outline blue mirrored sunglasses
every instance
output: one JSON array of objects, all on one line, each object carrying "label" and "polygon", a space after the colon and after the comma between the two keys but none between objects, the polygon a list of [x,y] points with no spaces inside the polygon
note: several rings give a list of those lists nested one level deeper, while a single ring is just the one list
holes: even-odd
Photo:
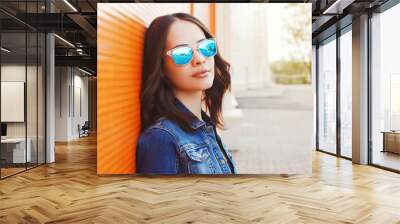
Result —
[{"label": "blue mirrored sunglasses", "polygon": [[[167,55],[170,56],[176,65],[184,65],[189,63],[193,58],[193,52],[194,54],[193,48],[188,45],[183,45],[185,46],[179,46],[172,49],[166,52]],[[216,39],[214,38],[210,38],[199,41],[197,44],[197,49],[200,53],[202,55],[205,57],[212,57],[216,55],[217,53],[217,46]]]}]

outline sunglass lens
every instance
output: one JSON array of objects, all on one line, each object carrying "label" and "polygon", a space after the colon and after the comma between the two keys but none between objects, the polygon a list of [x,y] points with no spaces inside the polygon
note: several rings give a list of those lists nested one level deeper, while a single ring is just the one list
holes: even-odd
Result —
[{"label": "sunglass lens", "polygon": [[171,55],[174,62],[178,65],[183,65],[189,63],[192,58],[193,54],[193,50],[189,47],[179,47],[173,50]]},{"label": "sunglass lens", "polygon": [[216,55],[217,53],[217,48],[216,41],[213,39],[205,39],[207,40],[203,40],[199,45],[199,51],[206,57],[211,57]]}]

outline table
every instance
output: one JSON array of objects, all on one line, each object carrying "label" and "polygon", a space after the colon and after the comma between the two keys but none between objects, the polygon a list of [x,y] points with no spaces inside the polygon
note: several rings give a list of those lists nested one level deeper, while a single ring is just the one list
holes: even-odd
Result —
[{"label": "table", "polygon": [[384,131],[380,132],[383,133],[383,148],[382,152],[390,152],[398,154],[400,154],[400,131]]},{"label": "table", "polygon": [[[25,138],[8,138],[4,139],[1,139],[1,151],[2,149],[1,155],[4,160],[5,157],[6,162],[13,163],[22,163],[31,162],[31,146],[32,142],[30,138],[29,139],[28,137],[26,142],[25,142]],[[25,152],[25,144],[27,142],[27,147]]]}]

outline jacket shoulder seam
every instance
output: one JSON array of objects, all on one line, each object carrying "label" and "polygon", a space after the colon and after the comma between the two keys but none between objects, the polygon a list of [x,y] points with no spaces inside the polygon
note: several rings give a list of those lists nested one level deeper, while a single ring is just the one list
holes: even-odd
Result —
[{"label": "jacket shoulder seam", "polygon": [[154,129],[158,129],[162,130],[166,132],[170,135],[171,135],[176,146],[179,147],[179,145],[175,135],[169,130],[163,127],[159,126],[156,126],[152,127],[148,130]]}]

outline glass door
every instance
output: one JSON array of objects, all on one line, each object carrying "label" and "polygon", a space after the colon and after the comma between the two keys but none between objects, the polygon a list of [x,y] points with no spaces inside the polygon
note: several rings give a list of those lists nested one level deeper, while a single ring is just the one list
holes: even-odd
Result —
[{"label": "glass door", "polygon": [[318,102],[318,149],[330,153],[336,154],[336,91],[336,34],[323,43],[319,45],[318,50]]}]

